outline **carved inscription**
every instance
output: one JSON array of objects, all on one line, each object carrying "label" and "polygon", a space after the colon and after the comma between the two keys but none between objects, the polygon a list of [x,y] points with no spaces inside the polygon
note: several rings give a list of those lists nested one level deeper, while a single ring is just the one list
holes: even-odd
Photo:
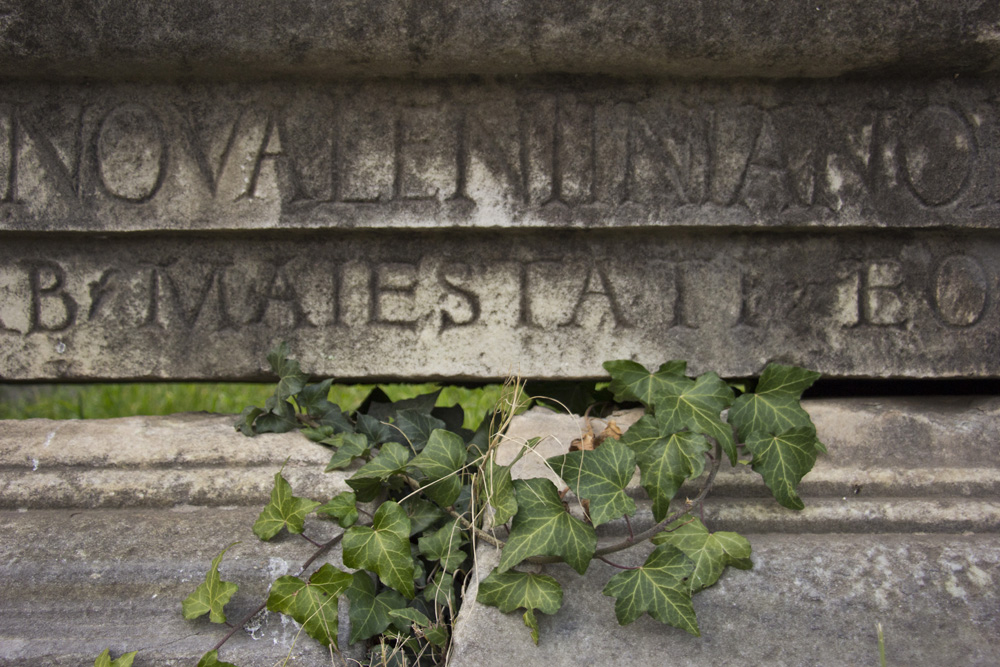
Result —
[{"label": "carved inscription", "polygon": [[186,225],[198,227],[539,226],[733,225],[952,226],[995,227],[1000,200],[1000,119],[995,81],[942,84],[932,90],[880,84],[793,84],[752,85],[552,87],[375,84],[335,87],[150,88],[94,87],[60,95],[52,104],[52,87],[6,85],[0,91],[0,228],[141,230]]},{"label": "carved inscription", "polygon": [[[1000,319],[1000,239],[925,232],[906,240],[847,232],[836,235],[797,233],[650,233],[638,244],[614,231],[535,238],[476,233],[370,235],[354,233],[337,238],[115,238],[44,244],[16,237],[2,247],[0,282],[0,370],[5,377],[148,376],[256,375],[260,369],[246,367],[249,349],[261,351],[277,340],[295,342],[320,371],[343,376],[411,376],[445,374],[499,378],[516,365],[541,377],[600,372],[600,359],[617,355],[652,361],[665,355],[707,360],[732,376],[757,372],[753,365],[775,359],[815,366],[830,374],[887,376],[913,374],[1000,375],[995,335]],[[153,359],[154,370],[136,367]]]}]

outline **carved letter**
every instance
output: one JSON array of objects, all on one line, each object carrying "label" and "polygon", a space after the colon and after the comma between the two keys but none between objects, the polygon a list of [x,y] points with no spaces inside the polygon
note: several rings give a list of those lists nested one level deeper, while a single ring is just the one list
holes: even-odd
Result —
[{"label": "carved letter", "polygon": [[291,315],[291,328],[296,329],[306,326],[316,326],[309,319],[301,305],[299,296],[295,288],[295,281],[288,276],[286,267],[289,259],[274,262],[271,277],[254,313],[248,323],[255,324],[262,323],[273,302],[277,302],[286,306]]},{"label": "carved letter", "polygon": [[856,273],[856,292],[857,314],[856,320],[847,328],[863,326],[903,327],[908,319],[902,316],[904,305],[898,291],[903,282],[901,265],[892,260],[884,260],[877,262],[873,262]]},{"label": "carved letter", "polygon": [[370,294],[369,313],[369,323],[387,324],[413,330],[417,328],[418,318],[391,317],[385,315],[382,299],[383,295],[397,295],[397,307],[401,296],[407,299],[412,310],[412,301],[415,297],[418,283],[418,265],[414,263],[389,263],[376,265],[371,272],[369,287]]},{"label": "carved letter", "polygon": [[469,314],[461,320],[456,320],[448,308],[442,308],[440,331],[444,331],[450,328],[472,325],[478,322],[481,312],[480,300],[478,294],[459,284],[467,279],[471,270],[468,264],[462,263],[454,263],[449,265],[442,265],[438,272],[438,280],[448,293],[459,301],[461,310],[467,310]]},{"label": "carved letter", "polygon": [[164,182],[167,170],[168,146],[160,119],[149,108],[136,104],[129,104],[113,109],[104,116],[97,131],[95,152],[96,168],[100,184],[105,193],[117,199],[133,203],[144,203],[153,198]]},{"label": "carved letter", "polygon": [[244,191],[236,200],[257,198],[258,185],[264,160],[275,160],[284,157],[274,119],[268,115],[264,133],[260,144],[253,162],[253,167]]},{"label": "carved letter", "polygon": [[615,329],[631,327],[631,324],[624,318],[619,302],[612,289],[610,281],[604,271],[599,267],[591,265],[589,269],[582,289],[568,321],[560,324],[561,327],[582,327],[580,320],[585,304],[590,296],[601,297],[606,301],[613,320]]},{"label": "carved letter", "polygon": [[[54,262],[43,260],[27,263],[31,295],[29,328],[27,333],[42,331],[63,331],[75,324],[77,311],[77,303],[69,294],[64,291],[65,273],[61,266]],[[62,305],[62,311],[61,318],[49,323],[43,322],[43,299],[58,299]]]}]

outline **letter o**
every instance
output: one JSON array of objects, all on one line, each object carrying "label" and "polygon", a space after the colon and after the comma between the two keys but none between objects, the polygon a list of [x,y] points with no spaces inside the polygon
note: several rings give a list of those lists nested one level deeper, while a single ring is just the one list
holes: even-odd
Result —
[{"label": "letter o", "polygon": [[161,121],[149,108],[137,104],[126,104],[114,108],[105,115],[99,126],[96,144],[97,171],[104,191],[112,197],[134,203],[143,203],[153,198],[162,185],[166,172],[168,150]]},{"label": "letter o", "polygon": [[932,296],[935,310],[945,323],[959,327],[967,327],[976,323],[982,316],[988,302],[989,290],[986,274],[980,263],[973,258],[966,255],[953,255],[941,262],[936,273]]},{"label": "letter o", "polygon": [[971,172],[975,149],[973,135],[964,119],[951,108],[936,106],[926,108],[913,116],[908,129],[901,139],[902,159],[906,180],[914,194],[927,206],[940,206],[955,200],[961,192]]}]

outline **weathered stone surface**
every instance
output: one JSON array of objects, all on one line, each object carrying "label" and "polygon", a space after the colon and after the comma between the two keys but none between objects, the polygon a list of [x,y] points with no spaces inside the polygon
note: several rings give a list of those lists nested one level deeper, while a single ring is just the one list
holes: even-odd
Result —
[{"label": "weathered stone surface", "polygon": [[608,80],[553,78],[536,80],[178,85],[98,85],[4,84],[0,90],[0,230],[106,232],[176,230],[416,228],[709,227],[996,227],[1000,201],[1000,109],[997,77],[947,79],[934,81],[625,83]]},{"label": "weathered stone surface", "polygon": [[294,489],[309,489],[309,493],[328,498],[348,489],[343,472],[323,473],[331,452],[297,434],[266,434],[249,438],[233,430],[234,416],[193,413],[158,417],[135,417],[109,420],[65,421],[42,420],[0,421],[0,509],[167,507],[182,504],[207,506],[267,504],[275,474],[279,469]]},{"label": "weathered stone surface", "polygon": [[8,236],[0,248],[0,371],[6,379],[61,378],[265,378],[265,353],[283,339],[311,373],[342,378],[501,378],[514,371],[532,378],[601,377],[603,360],[631,357],[652,367],[670,358],[688,359],[694,372],[713,370],[725,376],[757,375],[769,361],[799,364],[832,376],[905,377],[951,376],[996,377],[1000,374],[997,334],[1000,329],[1000,239],[993,233],[910,231],[901,234],[663,230],[639,234],[596,230],[536,236],[495,232],[359,232],[325,235],[217,237],[83,237],[57,240]]},{"label": "weathered stone surface", "polygon": [[[46,510],[0,511],[0,529],[5,537],[0,543],[0,611],[0,666],[63,667],[89,665],[107,647],[115,657],[123,652],[139,650],[134,667],[157,665],[193,665],[230,630],[227,626],[209,623],[207,616],[189,622],[181,615],[181,603],[203,580],[213,558],[234,541],[220,567],[221,577],[240,586],[225,610],[230,623],[242,619],[266,599],[269,584],[279,576],[298,573],[301,565],[316,549],[298,536],[279,537],[268,543],[260,542],[250,530],[260,507],[199,507],[179,505],[175,508],[114,510]],[[289,665],[315,666],[332,664],[329,650],[305,635],[291,619],[266,611],[251,633],[240,631],[220,650],[220,659],[251,667],[269,667],[290,657]],[[339,629],[340,645],[347,657],[358,659],[364,656],[364,647],[348,645],[349,625],[345,604]],[[308,520],[306,532],[317,539],[328,539],[342,530],[332,522]],[[319,560],[342,568],[339,549],[333,549]]]},{"label": "weathered stone surface", "polygon": [[522,73],[545,71],[643,75],[718,76],[833,76],[850,73],[972,72],[995,68],[1000,52],[996,30],[1000,12],[995,3],[976,0],[829,0],[819,3],[778,2],[747,3],[736,0],[627,0],[611,6],[591,0],[539,4],[526,0],[468,3],[453,0],[387,1],[356,0],[333,3],[292,0],[276,4],[251,0],[185,0],[112,2],[86,1],[67,4],[18,1],[5,4],[0,42],[0,76],[175,77],[375,76]]},{"label": "weathered stone surface", "polygon": [[[625,628],[616,624],[613,599],[602,595],[603,586],[619,570],[595,560],[582,578],[563,565],[541,567],[563,585],[563,606],[554,616],[538,615],[542,632],[538,648],[533,645],[519,613],[504,614],[474,601],[479,582],[498,562],[496,550],[483,545],[477,554],[478,577],[472,576],[456,627],[452,663],[457,666],[528,664],[575,665],[585,664],[680,665],[853,665],[878,663],[876,622],[885,628],[888,662],[922,666],[949,664],[992,665],[1000,648],[996,632],[1000,608],[995,582],[1000,574],[1000,504],[997,499],[997,450],[1000,401],[993,397],[907,398],[803,401],[829,451],[799,486],[806,508],[803,512],[787,511],[767,496],[759,477],[744,467],[733,472],[725,463],[702,516],[711,530],[735,530],[748,537],[753,547],[753,570],[727,572],[717,585],[693,598],[702,637],[697,639],[645,616]],[[536,409],[516,419],[497,456],[509,461],[527,438],[549,436],[513,468],[515,477],[555,476],[541,463],[544,458],[562,453],[588,426],[579,418]],[[616,543],[628,535],[626,523],[617,520],[598,529],[602,544]],[[622,567],[641,565],[648,549],[617,552],[608,558]],[[630,528],[639,532],[653,523],[647,506],[641,504]],[[611,416],[624,429],[641,416],[637,410]],[[602,431],[606,421],[592,420],[594,431]],[[693,496],[698,490],[694,484],[679,494]],[[630,490],[642,497],[636,478]]]},{"label": "weathered stone surface", "polygon": [[[497,609],[471,602],[479,584],[471,585],[456,628],[451,664],[463,667],[521,664],[562,666],[626,664],[641,666],[669,664],[686,666],[746,664],[852,666],[878,663],[877,623],[884,625],[887,662],[924,667],[958,663],[985,667],[996,664],[1000,638],[996,631],[1000,609],[996,586],[1000,573],[1000,538],[997,534],[969,535],[833,534],[746,534],[753,547],[754,569],[747,571],[728,570],[717,585],[695,596],[694,603],[702,636],[698,639],[644,615],[631,625],[619,627],[614,615],[614,600],[600,592],[617,570],[601,562],[593,562],[583,577],[564,566],[545,566],[544,571],[559,580],[564,590],[564,605],[553,617],[539,613],[540,643],[534,646],[519,613],[501,614]],[[612,557],[617,564],[628,566],[640,565],[645,555],[624,551]],[[477,561],[483,574],[497,563],[493,550],[482,548]]]}]

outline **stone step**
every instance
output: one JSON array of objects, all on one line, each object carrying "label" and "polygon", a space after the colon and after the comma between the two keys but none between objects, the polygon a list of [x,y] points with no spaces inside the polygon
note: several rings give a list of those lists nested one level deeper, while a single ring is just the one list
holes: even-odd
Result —
[{"label": "stone step", "polygon": [[[624,628],[615,620],[613,599],[602,594],[603,587],[618,570],[601,562],[593,562],[584,577],[565,566],[544,566],[544,572],[560,581],[564,592],[562,608],[553,616],[538,614],[541,638],[535,647],[519,613],[501,614],[497,609],[472,602],[479,584],[470,585],[456,628],[451,664],[455,667],[502,667],[513,664],[577,667],[581,665],[694,666],[716,665],[835,666],[879,665],[876,624],[883,625],[888,665],[931,666],[951,664],[993,666],[1000,654],[1000,598],[1000,535],[883,534],[875,535],[830,533],[822,534],[746,534],[753,547],[754,569],[747,571],[728,570],[718,584],[694,596],[701,638],[662,624],[645,615]],[[647,552],[624,551],[611,557],[617,565],[640,566]],[[493,550],[481,548],[478,557],[480,572],[488,572],[498,561]]]},{"label": "stone step", "polygon": [[205,3],[198,0],[137,1],[112,5],[89,0],[56,12],[47,3],[17,3],[5,11],[0,36],[0,77],[228,78],[438,76],[471,74],[518,75],[546,72],[636,75],[808,77],[880,73],[967,73],[995,69],[1000,52],[996,32],[1000,11],[995,3],[970,0],[827,0],[821,3],[745,3],[738,0],[623,0],[613,10],[594,0],[542,6],[527,0],[468,4],[456,0],[318,3],[307,0],[288,0],[279,4],[250,0]]},{"label": "stone step", "polygon": [[[565,607],[556,615],[543,618],[541,647],[532,646],[518,614],[506,615],[474,603],[475,583],[457,625],[454,665],[490,664],[486,653],[533,663],[612,664],[625,655],[635,664],[653,664],[662,651],[693,656],[689,664],[735,664],[736,660],[773,664],[862,664],[875,655],[874,622],[887,628],[890,658],[898,664],[940,664],[943,656],[961,656],[967,664],[987,664],[996,650],[1000,603],[992,585],[999,575],[1000,507],[996,487],[1000,398],[957,398],[822,400],[804,402],[829,450],[802,484],[806,511],[786,511],[750,482],[756,476],[743,469],[723,472],[703,516],[712,529],[732,529],[748,535],[754,547],[754,570],[728,573],[720,584],[695,598],[703,635],[699,641],[643,617],[633,627],[618,628],[610,599],[599,594],[613,567],[597,562],[590,566],[597,579],[546,566],[566,587]],[[295,433],[246,438],[232,428],[233,416],[188,414],[100,421],[0,421],[0,614],[0,665],[85,665],[103,650],[142,650],[135,665],[192,664],[223,635],[223,627],[181,618],[180,601],[194,589],[218,552],[236,540],[221,567],[222,576],[242,587],[226,611],[236,620],[263,600],[271,579],[295,571],[314,548],[299,537],[281,536],[273,543],[260,543],[249,529],[269,494],[274,474],[282,468],[296,493],[322,500],[344,489],[347,473],[321,473],[329,452]],[[273,614],[250,636],[243,633],[226,645],[220,657],[242,666],[273,665],[291,652],[297,665],[328,664],[330,654]],[[541,460],[564,451],[587,425],[579,418],[535,409],[516,419],[500,457],[512,457],[520,442],[537,435],[547,437],[515,469],[521,477],[549,474]],[[333,523],[310,519],[308,532],[321,540],[340,532]],[[604,541],[626,534],[621,520],[600,527]],[[646,504],[641,502],[632,529],[652,523]],[[613,416],[624,427],[640,417],[635,411]],[[613,562],[626,565],[643,555],[623,551]],[[345,657],[361,657],[363,648],[344,641]],[[483,569],[495,555],[484,548],[477,556]],[[338,565],[339,552],[334,548],[325,557]]]}]

